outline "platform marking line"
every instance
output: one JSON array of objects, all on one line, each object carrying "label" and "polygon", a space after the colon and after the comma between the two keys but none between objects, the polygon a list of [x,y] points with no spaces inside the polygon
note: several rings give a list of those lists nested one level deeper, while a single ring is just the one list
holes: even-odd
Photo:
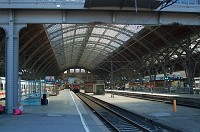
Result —
[{"label": "platform marking line", "polygon": [[86,125],[81,113],[76,103],[72,94],[71,95],[71,91],[70,90],[70,94],[75,105],[79,115],[81,119],[82,125],[83,125],[86,132],[90,132],[87,126]]}]

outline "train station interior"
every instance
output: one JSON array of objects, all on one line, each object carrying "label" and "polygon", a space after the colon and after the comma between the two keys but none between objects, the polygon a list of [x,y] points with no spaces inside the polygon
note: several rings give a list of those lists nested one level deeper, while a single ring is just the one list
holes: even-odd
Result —
[{"label": "train station interior", "polygon": [[[40,127],[40,132],[43,128],[49,131],[97,131],[113,131],[109,125],[97,117],[95,110],[89,110],[88,105],[84,104],[79,96],[80,93],[84,93],[118,106],[141,115],[145,115],[147,119],[154,123],[156,131],[185,131],[197,132],[200,128],[198,124],[200,121],[200,68],[200,0],[103,0],[0,0],[0,81],[1,85],[0,90],[0,128],[6,132],[13,132],[17,129],[25,132],[30,131],[34,131],[35,126]],[[16,119],[15,110],[19,108],[21,113]],[[189,119],[190,124],[185,126],[181,124],[188,122]],[[55,127],[50,125],[54,121]],[[117,131],[124,131],[120,127]],[[129,131],[135,131],[131,127]],[[25,121],[27,126],[22,125]],[[174,120],[178,124],[173,124]],[[187,114],[191,112],[191,116]]]}]

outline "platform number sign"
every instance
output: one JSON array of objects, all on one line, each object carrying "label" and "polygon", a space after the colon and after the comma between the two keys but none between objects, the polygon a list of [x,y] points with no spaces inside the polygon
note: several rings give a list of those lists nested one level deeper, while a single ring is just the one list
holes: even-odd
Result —
[{"label": "platform number sign", "polygon": [[55,82],[55,77],[53,76],[46,76],[45,79],[46,82]]}]

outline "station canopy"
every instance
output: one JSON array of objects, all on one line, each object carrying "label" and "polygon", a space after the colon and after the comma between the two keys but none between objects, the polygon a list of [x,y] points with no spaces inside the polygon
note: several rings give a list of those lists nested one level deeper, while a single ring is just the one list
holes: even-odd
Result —
[{"label": "station canopy", "polygon": [[[20,31],[19,48],[19,60],[20,70],[25,72],[23,75],[24,78],[40,78],[47,75],[59,76],[66,70],[71,69],[85,69],[101,76],[102,78],[110,76],[111,71],[118,76],[128,76],[130,73],[130,78],[137,76],[153,74],[161,73],[165,72],[166,67],[177,71],[190,69],[198,67],[200,66],[200,38],[200,26],[188,26],[175,23],[168,25],[144,25],[114,24],[108,24],[100,22],[91,22],[93,23],[77,24],[27,24],[27,27]],[[127,0],[85,0],[84,7],[89,9],[105,7],[107,9],[120,8],[120,10],[125,10],[131,7],[136,7],[146,11],[153,9],[174,1],[175,0],[139,0],[135,1]],[[4,30],[0,28],[0,44],[1,48],[0,52],[1,58],[1,65],[5,65],[5,52],[6,34]],[[199,73],[194,76],[200,76],[200,70],[197,68],[196,73]],[[0,74],[3,76],[3,70],[0,70]],[[130,17],[130,21],[134,19],[134,17]]]},{"label": "station canopy", "polygon": [[88,69],[92,69],[100,63],[114,51],[124,44],[132,37],[136,34],[142,29],[145,28],[141,25],[131,25],[101,24],[92,23],[88,24],[45,24],[45,28],[49,39],[57,60],[62,70],[63,69],[67,69],[73,67],[84,67]]}]

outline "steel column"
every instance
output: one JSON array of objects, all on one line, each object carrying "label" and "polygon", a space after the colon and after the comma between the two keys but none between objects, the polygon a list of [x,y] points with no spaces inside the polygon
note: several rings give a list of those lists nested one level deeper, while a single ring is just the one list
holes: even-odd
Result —
[{"label": "steel column", "polygon": [[6,64],[6,102],[7,112],[8,114],[12,114],[13,113],[14,101],[13,103],[14,95],[13,97],[14,89],[13,91],[14,85],[14,75],[13,77],[14,73],[14,69],[13,71],[14,67],[14,28],[13,15],[13,11],[10,10],[9,14],[9,18],[8,35],[7,47]]},{"label": "steel column", "polygon": [[10,10],[9,13],[9,23],[7,27],[6,26],[7,35],[8,33],[7,37],[6,62],[6,101],[7,114],[12,114],[13,112],[13,108],[18,106],[18,80],[19,74],[18,76],[19,68],[19,31],[26,25],[15,25],[14,22],[14,11]]},{"label": "steel column", "polygon": [[13,84],[14,84],[13,87],[14,88],[13,91],[14,91],[13,96],[13,103],[14,107],[17,107],[18,105],[18,89],[20,88],[18,83],[19,77],[19,45],[18,34],[16,34],[13,44],[14,49],[13,50],[13,63],[14,61],[13,66],[13,73],[14,71],[13,76],[14,81]]}]

